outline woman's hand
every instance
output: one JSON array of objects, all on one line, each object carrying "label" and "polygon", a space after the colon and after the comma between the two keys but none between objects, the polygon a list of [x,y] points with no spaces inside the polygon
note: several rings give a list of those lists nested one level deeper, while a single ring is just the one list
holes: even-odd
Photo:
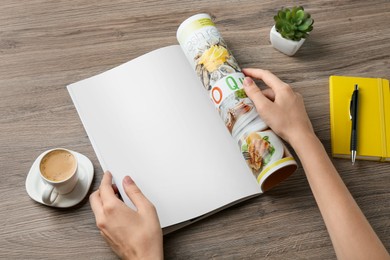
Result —
[{"label": "woman's hand", "polygon": [[[299,142],[300,138],[308,135],[315,135],[310,121],[306,112],[302,97],[299,93],[295,93],[290,86],[282,81],[269,71],[260,69],[247,69],[243,69],[243,73],[247,76],[244,81],[244,89],[249,98],[253,101],[260,116],[273,131],[293,146],[295,142]],[[251,77],[262,80],[269,88],[262,90],[259,89]]]},{"label": "woman's hand", "polygon": [[106,172],[103,177],[101,184],[98,190],[91,194],[90,199],[90,204],[95,215],[97,227],[100,229],[102,235],[117,255],[123,259],[163,259],[163,245],[162,230],[160,226],[155,207],[152,205],[128,175],[123,180],[123,187],[127,195],[137,208],[137,211],[133,210],[123,203],[117,196],[118,191],[116,187],[112,185],[112,176],[110,172]]}]

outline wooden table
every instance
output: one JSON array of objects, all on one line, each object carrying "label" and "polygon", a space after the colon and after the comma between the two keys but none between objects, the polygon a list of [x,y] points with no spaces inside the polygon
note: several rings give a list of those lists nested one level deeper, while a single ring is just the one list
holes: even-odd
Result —
[{"label": "wooden table", "polygon": [[[0,7],[0,162],[1,166],[0,259],[117,259],[100,236],[87,198],[74,208],[60,210],[41,205],[30,199],[25,190],[26,176],[34,160],[41,152],[54,147],[65,147],[79,152],[89,157],[94,164],[95,176],[91,191],[98,187],[103,173],[65,86],[71,83],[104,71],[157,48],[177,43],[175,36],[178,25],[189,16],[201,12],[208,12],[215,18],[215,22],[242,67],[259,67],[271,70],[304,96],[308,112],[317,134],[330,155],[329,99],[328,78],[331,74],[390,78],[390,28],[387,21],[390,16],[390,1],[309,1],[303,4],[315,19],[314,30],[300,51],[293,57],[286,56],[273,49],[269,42],[269,32],[277,9],[285,5],[285,1],[190,1],[186,0],[152,1],[129,0],[119,1],[45,1],[41,0],[25,1],[2,0]],[[305,177],[303,170],[299,169],[292,177],[266,194],[235,206],[164,237],[165,258],[172,259],[334,259],[335,255],[330,239]],[[333,159],[343,179],[385,246],[390,250],[390,191],[390,163],[360,161],[353,167],[349,160]]]}]

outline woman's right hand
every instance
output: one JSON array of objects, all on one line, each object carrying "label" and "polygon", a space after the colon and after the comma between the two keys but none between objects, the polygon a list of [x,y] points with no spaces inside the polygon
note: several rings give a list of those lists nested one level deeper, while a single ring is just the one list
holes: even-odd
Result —
[{"label": "woman's right hand", "polygon": [[[266,70],[249,68],[247,69],[243,69],[243,73],[247,76],[244,81],[244,89],[247,95],[253,102],[256,107],[257,111],[260,116],[271,129],[282,138],[291,144],[292,146],[304,137],[308,135],[315,135],[310,121],[305,108],[302,96],[298,93],[294,92],[288,84],[282,81],[272,73]],[[255,84],[251,77],[262,80],[269,88],[262,90]]]}]

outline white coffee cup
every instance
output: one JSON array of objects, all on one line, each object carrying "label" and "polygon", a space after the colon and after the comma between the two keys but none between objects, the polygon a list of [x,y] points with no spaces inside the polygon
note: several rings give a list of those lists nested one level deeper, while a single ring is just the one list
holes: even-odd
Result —
[{"label": "white coffee cup", "polygon": [[45,184],[45,186],[42,192],[42,201],[46,204],[53,204],[57,198],[59,194],[65,194],[69,193],[73,190],[77,183],[78,179],[78,161],[76,155],[71,151],[67,149],[61,148],[56,148],[46,152],[40,160],[39,163],[39,170],[41,178]]}]

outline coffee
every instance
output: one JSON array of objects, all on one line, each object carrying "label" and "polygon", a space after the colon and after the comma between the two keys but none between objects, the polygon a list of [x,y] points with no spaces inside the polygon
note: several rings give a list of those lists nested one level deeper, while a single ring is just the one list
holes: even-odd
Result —
[{"label": "coffee", "polygon": [[50,152],[45,155],[42,159],[40,165],[40,170],[43,177],[50,181],[59,182],[65,180],[69,178],[74,174],[76,170],[77,164],[76,160],[73,154],[66,150],[57,149]]}]

